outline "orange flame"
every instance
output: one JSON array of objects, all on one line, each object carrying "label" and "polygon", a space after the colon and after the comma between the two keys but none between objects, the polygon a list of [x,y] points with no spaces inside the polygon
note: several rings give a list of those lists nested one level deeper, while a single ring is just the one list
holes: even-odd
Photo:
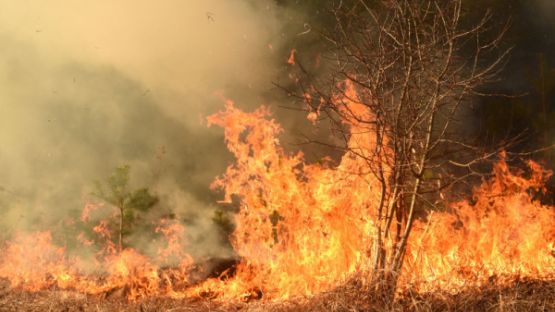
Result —
[{"label": "orange flame", "polygon": [[[234,248],[243,259],[236,278],[247,282],[249,289],[241,290],[247,292],[253,289],[262,289],[266,296],[282,298],[297,294],[311,294],[330,288],[346,278],[362,265],[367,247],[371,224],[367,208],[376,197],[343,191],[353,187],[368,190],[369,185],[363,178],[343,170],[334,169],[329,165],[308,165],[304,163],[302,154],[286,155],[276,137],[282,130],[274,121],[265,119],[270,113],[263,107],[250,114],[242,112],[234,107],[232,103],[227,103],[225,112],[209,117],[209,124],[216,124],[224,127],[228,147],[237,158],[236,164],[228,168],[225,175],[217,179],[213,187],[224,188],[226,201],[230,201],[233,194],[241,196],[241,208],[235,219],[236,229],[232,238]],[[352,155],[346,155],[340,168],[354,167]]]},{"label": "orange flame", "polygon": [[55,286],[63,287],[68,285],[69,281],[73,279],[75,274],[69,267],[67,260],[64,255],[64,249],[51,244],[52,238],[50,232],[39,232],[34,235],[17,234],[13,241],[9,242],[2,252],[2,261],[0,267],[0,276],[10,280],[12,287],[19,288],[26,290],[34,291]]},{"label": "orange flame", "polygon": [[407,260],[405,276],[408,281],[430,281],[423,287],[427,289],[449,285],[452,289],[473,283],[480,284],[495,276],[504,275],[533,276],[537,278],[553,276],[555,272],[555,212],[554,207],[545,206],[532,198],[533,191],[543,191],[545,182],[551,174],[536,163],[529,160],[528,165],[531,171],[531,178],[526,178],[521,174],[511,174],[503,153],[501,159],[494,167],[494,179],[484,182],[474,190],[473,203],[465,201],[451,204],[452,213],[442,212],[431,215],[428,221],[417,224]]},{"label": "orange flame", "polygon": [[289,57],[287,61],[288,64],[290,65],[294,65],[296,64],[295,57],[296,51],[297,53],[296,49],[292,48],[294,49],[291,49]]},{"label": "orange flame", "polygon": [[[12,287],[31,291],[52,288],[71,289],[90,294],[104,293],[116,289],[126,289],[125,296],[132,300],[148,296],[184,297],[211,294],[219,299],[242,300],[252,298],[281,299],[299,295],[312,295],[335,287],[357,272],[367,272],[376,219],[374,209],[380,194],[378,181],[366,173],[368,161],[380,162],[390,155],[387,149],[375,154],[376,138],[360,120],[370,120],[374,117],[368,106],[362,103],[352,84],[344,83],[344,94],[334,99],[338,109],[348,111],[351,119],[346,121],[351,131],[348,142],[350,149],[335,166],[330,160],[312,164],[305,163],[302,153],[289,154],[280,146],[278,136],[283,130],[271,117],[269,110],[263,106],[249,114],[237,109],[231,101],[226,101],[225,110],[207,118],[209,125],[218,125],[224,129],[226,144],[237,160],[211,186],[224,191],[224,201],[229,202],[238,197],[240,208],[235,217],[236,228],[231,238],[232,244],[241,260],[235,275],[227,280],[210,279],[194,287],[188,282],[188,271],[195,262],[186,252],[185,229],[180,224],[170,221],[162,221],[156,232],[165,236],[165,242],[154,257],[148,257],[130,248],[118,253],[111,239],[111,233],[106,220],[100,222],[93,229],[105,243],[93,270],[84,270],[79,259],[70,259],[61,247],[54,246],[50,233],[44,232],[27,235],[19,234],[3,248],[0,260],[0,277],[10,280]],[[544,184],[550,173],[534,162],[528,162],[532,176],[511,172],[502,154],[501,160],[494,166],[494,178],[475,188],[472,200],[452,203],[448,211],[431,213],[426,220],[417,221],[407,250],[406,263],[400,282],[401,287],[412,286],[425,291],[439,288],[456,290],[471,283],[480,284],[495,276],[504,275],[531,276],[541,278],[553,275],[555,266],[555,209],[534,199],[533,193],[544,191]],[[82,222],[89,221],[89,212],[99,207],[86,206]],[[315,122],[319,112],[319,107],[308,118]],[[92,243],[83,236],[82,242]],[[172,268],[162,268],[170,263]]]}]

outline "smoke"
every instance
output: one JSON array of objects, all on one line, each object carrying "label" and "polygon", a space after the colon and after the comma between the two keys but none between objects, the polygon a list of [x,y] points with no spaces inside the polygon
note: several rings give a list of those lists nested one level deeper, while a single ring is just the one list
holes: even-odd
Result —
[{"label": "smoke", "polygon": [[552,19],[555,14],[555,2],[552,0],[535,0],[531,2],[535,13],[536,17],[540,19],[540,22],[547,26],[552,28],[552,30],[555,29],[555,21]]},{"label": "smoke", "polygon": [[284,60],[281,11],[272,1],[257,1],[255,5],[245,1],[213,0],[165,1],[156,3],[145,0],[74,2],[59,0],[39,2],[0,0],[0,227],[7,233],[19,230],[35,230],[44,227],[63,226],[68,217],[76,218],[93,189],[93,181],[106,178],[114,167],[124,164],[131,165],[131,179],[137,186],[148,186],[160,196],[162,206],[168,207],[180,217],[197,219],[189,228],[202,248],[213,251],[217,248],[210,219],[216,196],[207,187],[215,176],[222,173],[230,160],[224,146],[221,130],[205,128],[204,117],[222,108],[220,93],[232,98],[242,107],[263,105]]}]

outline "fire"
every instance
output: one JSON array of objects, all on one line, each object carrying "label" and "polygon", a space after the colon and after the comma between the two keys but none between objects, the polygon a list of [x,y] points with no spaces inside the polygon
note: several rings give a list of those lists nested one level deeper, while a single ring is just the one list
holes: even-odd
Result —
[{"label": "fire", "polygon": [[50,232],[39,232],[33,235],[27,235],[19,234],[10,242],[8,242],[3,251],[2,261],[0,267],[0,276],[9,279],[13,287],[31,291],[34,291],[55,286],[65,286],[73,279],[74,273],[69,268],[68,261],[64,256],[64,249],[51,244],[52,238]]},{"label": "fire", "polygon": [[[283,129],[272,120],[268,120],[269,111],[263,107],[250,114],[239,111],[228,101],[225,112],[209,117],[209,123],[224,127],[227,145],[237,159],[237,163],[228,168],[226,174],[215,181],[213,187],[225,189],[225,201],[231,201],[232,194],[240,196],[241,208],[235,219],[237,228],[232,237],[233,246],[243,260],[235,278],[248,282],[244,293],[258,288],[269,298],[285,298],[300,294],[313,294],[330,288],[344,280],[364,265],[372,226],[372,219],[369,214],[371,203],[378,196],[370,192],[370,186],[364,177],[352,173],[361,167],[354,155],[346,155],[340,166],[336,169],[330,163],[308,165],[304,162],[302,154],[288,155],[279,145],[277,136]],[[345,191],[349,189],[365,190],[363,193]]]},{"label": "fire", "polygon": [[[181,243],[178,236],[183,230],[180,225],[163,220],[157,230],[164,234],[167,241],[167,247],[158,249],[158,261],[149,258],[130,248],[118,253],[113,243],[108,243],[98,251],[95,263],[86,265],[82,260],[76,257],[71,258],[65,253],[65,249],[57,246],[52,241],[52,235],[48,232],[40,232],[28,234],[18,234],[13,241],[7,243],[0,259],[0,277],[8,279],[11,283],[12,287],[29,291],[35,291],[52,288],[74,290],[88,294],[95,294],[108,293],[114,290],[122,290],[125,297],[131,300],[158,295],[174,295],[175,288],[187,283],[187,269],[192,263],[192,259],[177,246]],[[179,263],[172,269],[162,270],[160,264],[164,264],[175,255],[179,256]],[[106,223],[103,219],[93,230],[105,236],[106,232]]]},{"label": "fire", "polygon": [[295,65],[296,63],[295,57],[297,50],[293,48],[294,49],[291,49],[289,57],[287,61],[288,64],[291,65]]},{"label": "fire", "polygon": [[[211,186],[224,191],[224,202],[238,201],[240,209],[235,218],[236,228],[230,240],[241,260],[233,276],[209,279],[196,286],[189,281],[190,270],[196,264],[188,253],[184,235],[186,228],[171,220],[162,221],[155,231],[166,238],[155,255],[148,256],[130,248],[118,251],[111,239],[111,233],[106,220],[102,220],[92,228],[98,239],[93,241],[81,236],[84,247],[92,248],[95,241],[105,241],[104,246],[98,246],[94,264],[83,265],[84,260],[66,255],[65,249],[54,245],[51,233],[19,234],[4,246],[0,258],[0,277],[8,279],[14,288],[32,291],[54,288],[73,290],[88,294],[108,293],[116,289],[123,289],[126,298],[133,300],[151,296],[187,297],[208,295],[223,300],[244,300],[256,298],[275,300],[314,294],[334,288],[355,274],[367,273],[370,269],[372,245],[376,220],[374,208],[379,199],[379,184],[366,171],[368,161],[384,161],[391,152],[371,153],[377,143],[367,125],[359,124],[357,120],[346,120],[351,130],[348,144],[352,148],[335,165],[330,159],[317,163],[306,163],[302,153],[289,154],[281,146],[278,138],[283,129],[271,117],[270,111],[263,106],[249,114],[238,109],[228,100],[223,111],[209,117],[208,123],[224,128],[226,144],[237,160]],[[506,275],[542,278],[555,274],[555,208],[541,204],[533,195],[542,192],[550,173],[534,162],[529,161],[530,176],[511,170],[502,154],[500,161],[495,165],[493,178],[475,188],[472,199],[450,204],[448,211],[431,213],[426,219],[416,222],[409,244],[399,287],[415,287],[424,291],[440,288],[455,291],[471,283],[485,283],[493,277]],[[373,116],[366,106],[361,105],[352,85],[345,84],[345,96],[336,99],[339,109],[348,110],[367,120]],[[100,207],[87,205],[81,220],[88,223],[90,212]],[[309,119],[315,123],[319,113],[318,108],[310,112]]]},{"label": "fire", "polygon": [[432,214],[427,221],[418,223],[411,244],[405,275],[407,280],[431,281],[423,286],[424,289],[448,285],[452,290],[470,283],[482,283],[493,277],[504,275],[517,276],[552,277],[555,273],[555,255],[553,247],[555,240],[555,211],[553,207],[543,205],[533,197],[534,192],[545,191],[544,184],[551,174],[534,161],[527,162],[532,175],[528,179],[521,174],[511,173],[502,153],[501,159],[494,167],[494,178],[484,182],[474,190],[472,203],[468,200],[451,204],[452,212],[443,212]]}]

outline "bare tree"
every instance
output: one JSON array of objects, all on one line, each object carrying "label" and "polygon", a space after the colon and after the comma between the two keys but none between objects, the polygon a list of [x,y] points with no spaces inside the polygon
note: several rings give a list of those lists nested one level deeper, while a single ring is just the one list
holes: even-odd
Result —
[{"label": "bare tree", "polygon": [[[376,218],[375,240],[371,249],[373,274],[377,286],[391,294],[396,285],[414,220],[422,207],[434,207],[441,202],[445,190],[480,174],[480,163],[496,155],[502,146],[484,150],[460,134],[465,126],[464,112],[470,107],[473,96],[483,95],[479,88],[495,80],[506,61],[510,48],[500,48],[500,42],[509,24],[497,25],[488,10],[480,20],[470,25],[464,18],[463,0],[392,0],[374,1],[356,0],[351,2],[341,1],[332,7],[334,26],[323,33],[329,48],[325,56],[329,65],[324,75],[313,75],[298,61],[295,88],[287,90],[304,102],[312,115],[329,121],[335,134],[345,141],[340,148],[366,161],[366,173],[378,181],[380,196],[380,202],[374,207]],[[372,133],[372,144],[351,144],[353,130]],[[372,114],[361,114],[355,106],[363,107]]]}]

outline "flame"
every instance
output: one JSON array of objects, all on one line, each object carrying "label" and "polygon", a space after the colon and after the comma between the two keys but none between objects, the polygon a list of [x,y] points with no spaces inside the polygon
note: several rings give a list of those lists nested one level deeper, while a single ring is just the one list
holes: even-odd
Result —
[{"label": "flame", "polygon": [[[264,106],[250,114],[239,111],[228,101],[225,111],[209,118],[209,123],[224,127],[227,145],[238,161],[228,168],[225,175],[217,179],[212,186],[225,190],[225,201],[231,201],[232,194],[240,196],[241,208],[235,218],[236,228],[232,238],[233,247],[243,259],[235,278],[246,282],[247,288],[239,290],[246,293],[258,288],[269,298],[284,298],[300,294],[313,294],[330,288],[344,280],[363,265],[372,225],[372,218],[368,215],[370,203],[376,199],[367,180],[351,171],[361,167],[358,159],[349,154],[345,156],[338,168],[333,168],[331,164],[311,165],[305,163],[302,154],[288,155],[279,145],[277,136],[283,129],[272,120],[268,120],[269,112]],[[364,194],[344,191],[353,188],[365,190]],[[360,134],[352,139],[363,141]]]},{"label": "flame", "polygon": [[[352,119],[344,120],[352,130],[348,143],[350,149],[335,167],[329,161],[322,164],[306,164],[301,153],[287,155],[280,146],[277,137],[282,130],[270,117],[268,109],[262,107],[250,114],[239,111],[230,101],[226,105],[226,110],[209,118],[209,124],[223,126],[228,147],[238,160],[212,185],[225,191],[224,199],[229,202],[234,195],[239,197],[241,206],[235,220],[237,227],[232,239],[234,248],[242,258],[236,277],[226,288],[218,284],[204,284],[211,291],[219,289],[228,299],[252,296],[253,292],[260,292],[267,298],[286,298],[297,295],[309,295],[327,290],[337,285],[354,273],[368,270],[369,254],[374,236],[375,206],[379,199],[379,184],[366,173],[367,161],[382,162],[389,157],[391,152],[385,148],[380,154],[374,152],[377,145],[375,136],[361,120],[372,120],[373,114],[367,105],[361,102],[352,84],[344,83],[344,94],[334,99],[338,109],[348,111]],[[456,290],[473,283],[479,284],[501,275],[544,277],[553,276],[555,265],[553,248],[555,240],[555,214],[553,207],[543,205],[533,198],[532,191],[542,191],[550,173],[534,162],[528,162],[532,174],[528,179],[521,173],[511,173],[502,153],[501,159],[494,167],[494,178],[473,190],[473,203],[466,201],[451,204],[450,211],[432,213],[424,220],[416,222],[412,238],[409,242],[407,261],[400,283],[401,288],[416,285],[423,291],[445,287]],[[386,176],[389,169],[384,164]]]},{"label": "flame", "polygon": [[[344,120],[352,133],[348,137],[349,151],[334,165],[331,160],[308,164],[301,153],[287,153],[280,145],[278,137],[283,130],[265,106],[249,113],[236,109],[234,102],[226,101],[225,110],[208,117],[208,124],[223,127],[228,149],[237,160],[212,184],[212,188],[224,190],[223,202],[238,201],[240,208],[235,217],[236,228],[231,238],[232,245],[241,259],[235,274],[226,278],[209,279],[196,286],[189,281],[189,272],[195,264],[193,258],[186,253],[185,228],[172,220],[163,220],[155,231],[165,237],[155,256],[147,256],[131,248],[118,252],[113,242],[108,220],[102,220],[92,227],[98,238],[92,241],[81,234],[80,239],[87,248],[96,247],[98,251],[92,269],[83,264],[84,260],[66,255],[64,248],[54,245],[51,233],[45,232],[17,235],[3,247],[0,259],[0,277],[8,279],[14,288],[32,291],[51,288],[70,289],[89,294],[109,293],[115,289],[122,289],[126,298],[133,300],[151,296],[167,296],[178,298],[193,296],[209,296],[222,300],[279,299],[316,294],[338,286],[354,274],[368,272],[376,222],[375,209],[380,193],[380,184],[367,173],[368,161],[384,163],[391,153],[387,148],[376,154],[376,139],[368,124],[359,120],[371,120],[374,115],[358,96],[352,84],[344,83],[344,94],[333,99],[339,110],[348,111],[352,119]],[[488,282],[493,277],[505,275],[541,278],[552,276],[555,270],[555,208],[541,204],[533,195],[546,190],[544,186],[551,173],[532,161],[528,162],[530,177],[521,172],[511,172],[503,154],[499,162],[494,166],[492,179],[484,181],[474,189],[472,199],[450,204],[448,211],[430,213],[428,218],[415,222],[399,287],[415,287],[420,290],[449,289],[455,291],[468,285]],[[90,222],[90,212],[101,206],[86,205],[81,222]],[[320,98],[320,104],[309,113],[308,120],[316,121],[324,101]],[[314,99],[305,96],[309,106]],[[92,246],[103,241],[103,246]]]},{"label": "flame", "polygon": [[73,279],[74,273],[69,267],[67,260],[64,256],[64,249],[51,244],[52,238],[50,232],[39,232],[32,235],[17,234],[13,240],[7,244],[3,251],[2,261],[0,267],[0,276],[10,280],[12,287],[33,291],[48,288],[52,286],[63,286],[67,285],[69,281]]},{"label": "flame", "polygon": [[[125,297],[131,300],[157,295],[175,295],[175,288],[188,283],[187,271],[192,263],[192,258],[179,247],[181,243],[182,226],[163,219],[157,231],[163,234],[167,242],[167,246],[158,250],[158,261],[149,258],[130,248],[118,253],[113,243],[108,243],[96,254],[101,258],[95,262],[92,269],[87,267],[83,261],[76,257],[71,258],[65,253],[65,249],[54,245],[51,232],[41,232],[26,234],[20,233],[11,241],[7,243],[0,258],[0,276],[9,280],[12,287],[29,291],[36,291],[49,288],[70,289],[89,294],[95,294],[108,293],[113,290],[122,290]],[[160,264],[166,263],[170,257],[179,257],[179,263],[175,268],[162,270]],[[108,233],[105,219],[94,227],[94,231],[104,236]],[[93,242],[83,239],[81,234],[79,237],[89,244]]]},{"label": "flame", "polygon": [[296,64],[295,57],[297,50],[293,48],[294,49],[291,49],[289,57],[287,61],[287,64],[291,65],[295,65]]},{"label": "flame", "polygon": [[439,287],[454,289],[472,283],[481,284],[493,277],[504,275],[515,276],[552,277],[555,272],[555,255],[553,247],[555,242],[555,212],[554,207],[543,205],[533,197],[534,192],[545,191],[545,183],[551,174],[533,161],[527,162],[532,175],[528,179],[521,174],[511,172],[505,160],[505,154],[501,154],[501,160],[493,167],[494,178],[484,182],[474,190],[472,202],[467,200],[451,204],[451,212],[441,212],[432,214],[427,221],[418,223],[409,248],[409,258],[405,267],[405,279],[413,281],[429,281],[421,287],[427,290]]}]

